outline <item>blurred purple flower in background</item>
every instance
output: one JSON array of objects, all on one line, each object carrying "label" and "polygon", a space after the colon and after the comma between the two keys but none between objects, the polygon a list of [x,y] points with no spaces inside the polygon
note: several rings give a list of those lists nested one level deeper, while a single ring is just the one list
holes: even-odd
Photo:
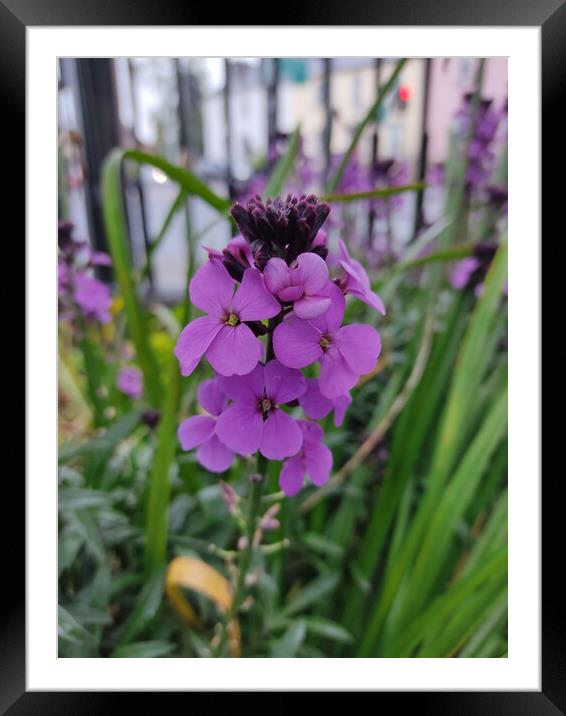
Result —
[{"label": "blurred purple flower in background", "polygon": [[120,391],[126,395],[134,399],[139,399],[143,393],[143,377],[141,372],[138,368],[132,367],[124,367],[119,372],[117,378],[117,386]]},{"label": "blurred purple flower in background", "polygon": [[111,293],[109,288],[106,284],[91,276],[81,273],[77,273],[74,277],[74,291],[73,296],[75,301],[81,309],[86,319],[92,319],[104,323],[109,323],[111,319],[110,312],[112,301]]},{"label": "blurred purple flower in background", "polygon": [[75,315],[75,308],[79,308],[86,319],[106,323],[111,321],[110,310],[112,299],[110,289],[105,283],[95,278],[92,274],[92,269],[96,266],[108,266],[112,264],[110,258],[106,253],[92,250],[89,245],[85,242],[75,240],[72,235],[74,228],[73,223],[66,221],[60,221],[58,228],[58,243],[59,249],[58,272],[58,292],[61,306],[60,317],[72,319]]},{"label": "blurred purple flower in background", "polygon": [[463,96],[463,103],[456,114],[456,123],[458,136],[462,142],[467,141],[471,130],[473,135],[469,138],[468,154],[467,187],[469,193],[477,190],[489,177],[493,169],[495,155],[492,148],[502,114],[493,108],[493,100],[485,98],[480,98],[477,107],[477,113],[474,118],[473,105],[474,94],[470,93]]}]

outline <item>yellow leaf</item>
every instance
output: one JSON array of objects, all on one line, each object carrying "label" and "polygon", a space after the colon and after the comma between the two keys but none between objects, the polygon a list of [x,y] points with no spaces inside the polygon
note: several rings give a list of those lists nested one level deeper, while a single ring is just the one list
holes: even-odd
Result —
[{"label": "yellow leaf", "polygon": [[[215,603],[219,611],[224,614],[229,610],[232,602],[232,596],[229,584],[226,578],[208,564],[200,560],[185,556],[181,556],[172,560],[168,567],[165,579],[165,587],[166,595],[184,623],[191,628],[198,628],[201,624],[192,606],[185,598],[182,592],[182,587],[198,592]],[[240,657],[240,627],[237,619],[232,619],[228,625],[229,643],[230,651],[234,657]]]},{"label": "yellow leaf", "polygon": [[119,295],[114,295],[111,306],[111,311],[112,315],[116,315],[122,311],[124,307],[124,302],[123,298]]}]

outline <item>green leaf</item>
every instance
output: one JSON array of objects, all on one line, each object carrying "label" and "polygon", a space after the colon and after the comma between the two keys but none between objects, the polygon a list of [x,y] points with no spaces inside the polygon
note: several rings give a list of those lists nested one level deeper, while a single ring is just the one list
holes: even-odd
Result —
[{"label": "green leaf", "polygon": [[112,653],[112,657],[117,658],[153,658],[166,656],[174,651],[175,645],[169,642],[160,640],[151,640],[149,641],[138,642],[125,646],[119,647]]},{"label": "green leaf", "polygon": [[342,557],[344,550],[342,546],[316,533],[308,532],[301,536],[301,542],[307,547],[314,551],[323,555],[339,559]]},{"label": "green leaf", "polygon": [[305,621],[301,619],[292,623],[282,637],[273,643],[271,647],[271,658],[291,658],[296,656],[297,651],[302,644],[306,634],[306,630]]},{"label": "green leaf", "polygon": [[81,443],[68,442],[59,448],[58,457],[60,464],[68,462],[79,457],[91,457],[101,455],[104,459],[108,458],[118,444],[131,435],[133,431],[139,424],[143,410],[142,408],[138,408],[127,413],[114,422],[111,427],[105,430],[103,434],[92,439]]},{"label": "green leaf", "polygon": [[323,574],[315,579],[299,592],[289,604],[282,610],[281,615],[287,617],[302,611],[314,603],[318,601],[335,589],[339,581],[339,575],[335,574]]},{"label": "green leaf", "polygon": [[333,621],[322,617],[305,617],[304,620],[308,632],[335,642],[345,643],[349,643],[353,641],[353,636],[345,629],[340,625]]},{"label": "green leaf", "polygon": [[289,143],[286,153],[280,158],[274,168],[264,192],[265,196],[272,197],[281,193],[288,178],[292,171],[299,147],[300,143],[300,126],[298,126],[291,137]]},{"label": "green leaf", "polygon": [[148,578],[143,587],[133,610],[126,622],[119,643],[118,648],[122,647],[130,643],[148,624],[155,616],[162,601],[164,586],[164,569],[158,569]]},{"label": "green leaf", "polygon": [[351,202],[361,200],[366,200],[374,198],[384,198],[411,191],[420,191],[427,187],[425,183],[414,183],[408,185],[387,187],[368,191],[345,194],[341,193],[333,193],[327,194],[322,197],[323,200],[330,203],[337,202]]},{"label": "green leaf", "polygon": [[162,157],[135,149],[126,149],[124,150],[114,150],[121,160],[131,160],[139,164],[144,164],[158,168],[188,194],[200,198],[220,213],[226,213],[232,203],[229,198],[221,197],[211,190],[206,184],[190,171],[182,167],[172,164]]},{"label": "green leaf", "polygon": [[60,488],[58,492],[58,502],[59,510],[64,511],[69,511],[78,510],[95,507],[108,506],[112,500],[112,496],[107,493],[95,490],[75,488]]},{"label": "green leaf", "polygon": [[96,647],[97,641],[95,637],[89,632],[63,607],[59,604],[58,609],[58,634],[59,640],[80,646]]}]

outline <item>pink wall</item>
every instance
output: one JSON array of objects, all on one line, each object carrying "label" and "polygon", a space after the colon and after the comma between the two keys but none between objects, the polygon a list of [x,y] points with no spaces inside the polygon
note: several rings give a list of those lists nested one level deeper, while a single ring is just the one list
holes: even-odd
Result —
[{"label": "pink wall", "polygon": [[[472,89],[478,60],[474,58],[435,58],[432,63],[431,86],[428,127],[429,133],[429,163],[443,162],[447,155],[449,131],[454,115],[460,105],[463,94]],[[486,62],[482,93],[484,97],[493,98],[499,107],[507,95],[507,57],[501,58],[488,58]]]}]

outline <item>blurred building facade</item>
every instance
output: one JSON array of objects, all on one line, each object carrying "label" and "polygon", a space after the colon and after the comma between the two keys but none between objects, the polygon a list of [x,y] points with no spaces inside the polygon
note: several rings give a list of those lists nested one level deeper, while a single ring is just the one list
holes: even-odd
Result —
[{"label": "blurred building facade", "polygon": [[[386,82],[397,60],[390,58],[334,58],[330,60],[314,58],[117,58],[113,60],[61,60],[60,65],[59,109],[60,211],[76,223],[80,234],[102,248],[104,241],[100,227],[99,187],[93,185],[93,177],[98,183],[102,150],[116,144],[141,147],[189,167],[224,195],[230,188],[232,180],[247,181],[254,168],[266,155],[274,129],[290,134],[300,124],[305,151],[322,168],[327,150],[333,155],[345,152],[355,128],[375,100],[378,87]],[[472,88],[478,60],[474,58],[411,59],[405,66],[374,124],[363,136],[358,152],[361,162],[368,162],[372,156],[377,128],[379,157],[394,158],[407,164],[410,176],[416,179],[422,159],[423,133],[427,130],[427,163],[442,163],[447,153],[450,126],[464,94]],[[175,196],[175,189],[160,172],[144,169],[133,179],[126,196],[134,261],[143,263],[147,246],[156,235]],[[152,288],[164,299],[177,297],[185,290],[186,228],[182,215],[177,216],[164,243],[155,254]],[[489,58],[485,65],[483,94],[501,105],[507,94],[507,58]],[[199,234],[216,216],[200,202],[190,201],[191,232]],[[220,247],[227,238],[228,226],[220,224],[206,236],[206,244]],[[112,88],[98,77],[112,77]]]}]

